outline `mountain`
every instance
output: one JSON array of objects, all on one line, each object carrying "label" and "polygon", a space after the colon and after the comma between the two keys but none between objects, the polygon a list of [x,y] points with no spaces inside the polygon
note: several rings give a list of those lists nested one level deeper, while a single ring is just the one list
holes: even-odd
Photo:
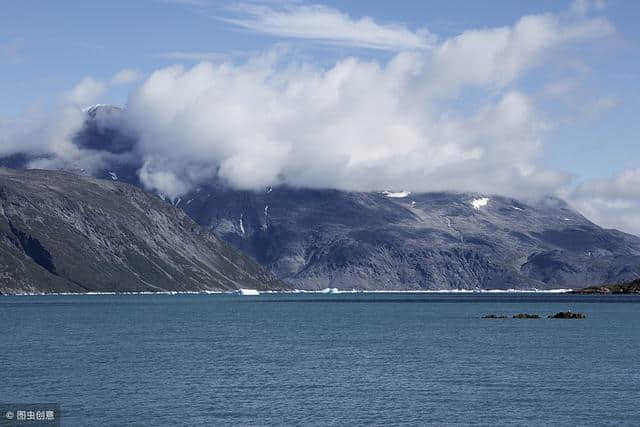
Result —
[{"label": "mountain", "polygon": [[197,222],[210,227],[225,240],[249,254],[284,280],[298,287],[313,289],[330,287],[368,289],[492,289],[569,288],[627,280],[640,276],[640,238],[613,230],[605,230],[589,221],[558,198],[548,198],[531,205],[508,197],[450,193],[413,194],[401,193],[363,193],[326,190],[308,190],[279,187],[259,193],[212,187],[203,187],[181,198],[180,205]]},{"label": "mountain", "polygon": [[[407,192],[353,192],[276,187],[255,192],[230,189],[218,182],[211,182],[172,201],[198,223],[212,230],[225,241],[245,252],[293,287],[312,289],[335,287],[345,289],[419,289],[574,288],[603,283],[623,282],[640,276],[640,238],[614,230],[604,229],[591,222],[558,198],[548,197],[536,202],[525,202],[503,196],[456,193],[411,194]],[[88,109],[86,125],[74,140],[78,146],[108,153],[114,160],[104,169],[94,173],[98,177],[140,185],[137,174],[141,160],[135,156],[136,139],[120,119],[125,110],[103,106]]]},{"label": "mountain", "polygon": [[286,286],[261,266],[192,221],[184,212],[137,188],[127,184],[80,176],[65,172],[36,170],[22,171],[0,168],[0,293],[8,294],[25,292],[162,291],[230,290],[240,288],[281,289]]}]

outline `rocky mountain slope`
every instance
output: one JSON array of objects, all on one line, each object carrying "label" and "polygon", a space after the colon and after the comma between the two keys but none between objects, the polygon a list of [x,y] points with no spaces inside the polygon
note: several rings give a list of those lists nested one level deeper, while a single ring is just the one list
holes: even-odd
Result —
[{"label": "rocky mountain slope", "polygon": [[[336,287],[344,289],[417,289],[576,288],[595,284],[621,282],[640,277],[640,238],[614,230],[604,229],[594,224],[555,197],[527,203],[510,198],[491,195],[447,193],[420,194],[371,192],[365,193],[278,187],[255,192],[232,190],[214,181],[170,202],[185,211],[196,221],[251,256],[294,287],[313,289]],[[75,142],[78,146],[108,153],[113,160],[106,168],[95,173],[98,177],[140,185],[136,172],[141,163],[135,154],[136,140],[119,124],[123,109],[100,106],[88,110],[85,128],[77,135]],[[7,161],[18,162],[24,158],[15,156]]]},{"label": "rocky mountain slope", "polygon": [[162,291],[227,290],[240,288],[281,289],[284,285],[265,269],[193,222],[186,214],[155,197],[131,185],[54,171],[0,169],[0,293],[7,294],[29,292],[148,291]]},{"label": "rocky mountain slope", "polygon": [[204,187],[182,198],[180,204],[198,223],[211,226],[221,237],[252,256],[286,281],[310,289],[330,287],[368,289],[487,289],[568,288],[640,278],[640,238],[613,230],[605,230],[590,222],[559,199],[548,198],[532,205],[507,197],[448,193],[417,194],[395,193],[364,193],[276,188],[259,193]]}]

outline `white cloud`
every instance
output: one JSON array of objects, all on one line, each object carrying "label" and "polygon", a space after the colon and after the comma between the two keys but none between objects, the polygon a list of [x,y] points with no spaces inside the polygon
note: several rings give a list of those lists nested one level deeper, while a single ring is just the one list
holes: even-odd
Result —
[{"label": "white cloud", "polygon": [[580,16],[583,16],[592,11],[599,11],[603,10],[606,6],[606,0],[574,0],[571,4],[570,10],[571,12]]},{"label": "white cloud", "polygon": [[604,226],[618,228],[624,231],[640,235],[640,169],[625,170],[611,179],[593,180],[583,183],[568,195],[568,199],[582,212],[595,222]]},{"label": "white cloud", "polygon": [[85,77],[69,91],[63,94],[51,111],[43,111],[36,108],[29,109],[20,116],[8,118],[0,118],[0,156],[5,156],[17,153],[23,153],[39,157],[30,163],[28,167],[48,169],[52,168],[77,169],[83,169],[90,171],[103,166],[108,160],[113,160],[116,156],[107,153],[90,150],[84,150],[74,144],[73,139],[85,122],[86,116],[83,108],[91,104],[105,92],[108,86],[104,81],[97,80],[91,77]]},{"label": "white cloud", "polygon": [[106,92],[107,86],[105,82],[93,78],[89,76],[87,76],[80,81],[73,89],[66,94],[66,101],[71,104],[79,107],[83,107],[93,103],[102,95]]},{"label": "white cloud", "polygon": [[132,83],[141,78],[141,76],[138,70],[132,69],[123,69],[114,75],[110,81],[110,85],[124,85]]},{"label": "white cloud", "polygon": [[248,30],[283,37],[307,39],[373,49],[391,50],[424,49],[430,47],[435,41],[435,37],[425,29],[412,31],[402,24],[379,24],[369,17],[355,19],[336,9],[321,5],[302,5],[286,3],[278,9],[270,6],[251,4],[241,4],[234,9],[240,16],[232,18],[223,18],[223,20]]},{"label": "white cloud", "polygon": [[573,43],[600,38],[613,34],[614,29],[608,21],[598,18],[586,20],[566,21],[555,15],[546,14],[527,16],[519,19],[514,26],[479,30],[470,30],[445,41],[432,52],[429,74],[431,86],[437,90],[446,92],[467,86],[480,87],[490,85],[500,87],[511,83],[525,71],[540,64],[563,48]]},{"label": "white cloud", "polygon": [[[423,65],[414,58],[400,56],[385,66],[352,58],[340,62],[330,69],[322,70],[307,66],[291,67],[286,71],[250,63],[241,66],[201,64],[189,69],[173,67],[157,71],[129,96],[129,122],[141,136],[140,151],[152,158],[150,166],[160,173],[169,170],[184,179],[181,185],[193,186],[196,182],[184,182],[187,170],[209,169],[212,164],[219,165],[219,175],[235,187],[256,188],[281,182],[300,186],[371,190],[390,188],[408,188],[415,191],[440,190],[468,190],[513,193],[527,188],[548,191],[563,182],[563,176],[539,169],[537,162],[540,152],[540,134],[545,124],[526,94],[509,91],[495,103],[488,103],[468,117],[453,111],[444,112],[434,100],[424,99],[419,104],[412,100],[413,86],[408,84]],[[171,195],[171,191],[150,180],[148,185]],[[154,164],[160,156],[162,164]]]},{"label": "white cloud", "polygon": [[[140,152],[149,158],[143,182],[170,195],[175,189],[160,188],[168,176],[180,177],[180,188],[195,186],[198,180],[217,174],[237,188],[255,188],[280,183],[300,186],[368,190],[403,188],[415,191],[458,190],[519,194],[552,192],[567,181],[565,174],[547,170],[541,165],[542,139],[549,124],[527,94],[509,87],[526,72],[564,50],[568,45],[608,36],[614,29],[603,19],[564,18],[547,14],[523,17],[510,27],[468,31],[426,50],[413,50],[399,53],[386,63],[347,57],[328,69],[290,61],[281,51],[271,52],[239,64],[228,62],[218,65],[203,63],[191,68],[171,67],[156,71],[139,87],[131,93],[128,101],[130,125],[141,135]],[[485,102],[473,108],[455,108],[459,92],[467,87],[488,91]],[[325,8],[311,8],[304,13],[333,14]],[[264,14],[281,18],[281,14],[268,9]],[[153,174],[160,174],[161,180],[150,179]],[[300,9],[295,7],[289,14],[295,15]]]}]

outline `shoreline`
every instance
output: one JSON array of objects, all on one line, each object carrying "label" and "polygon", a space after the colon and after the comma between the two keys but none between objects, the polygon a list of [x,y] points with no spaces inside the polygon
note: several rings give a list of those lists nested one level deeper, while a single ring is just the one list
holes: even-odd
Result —
[{"label": "shoreline", "polygon": [[226,291],[160,291],[154,292],[150,291],[132,292],[94,292],[72,293],[68,292],[36,293],[28,293],[0,294],[0,297],[19,296],[82,296],[119,295],[227,295],[250,296],[257,296],[265,294],[273,295],[284,294],[282,295],[295,294],[317,294],[321,295],[328,294],[433,294],[515,294],[520,293],[543,294],[571,294],[574,289],[549,289],[545,290],[533,289],[524,290],[520,289],[491,289],[473,290],[459,289],[437,290],[339,290],[335,288],[329,288],[320,290],[298,290],[300,289],[273,291],[274,290],[261,291],[257,290],[258,294],[248,295],[241,295],[240,290]]}]

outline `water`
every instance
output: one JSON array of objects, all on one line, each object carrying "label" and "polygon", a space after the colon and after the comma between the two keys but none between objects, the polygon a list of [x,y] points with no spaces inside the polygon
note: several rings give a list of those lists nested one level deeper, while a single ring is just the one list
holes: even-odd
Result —
[{"label": "water", "polygon": [[[640,358],[640,298],[631,296],[582,296],[539,294],[344,294],[336,295],[263,295],[256,297],[221,295],[31,296],[0,298],[0,402],[58,402],[62,407],[64,425],[364,425],[483,424],[640,425]],[[546,315],[569,309],[588,314],[585,320],[499,320],[479,319],[483,314],[528,312]]]}]

